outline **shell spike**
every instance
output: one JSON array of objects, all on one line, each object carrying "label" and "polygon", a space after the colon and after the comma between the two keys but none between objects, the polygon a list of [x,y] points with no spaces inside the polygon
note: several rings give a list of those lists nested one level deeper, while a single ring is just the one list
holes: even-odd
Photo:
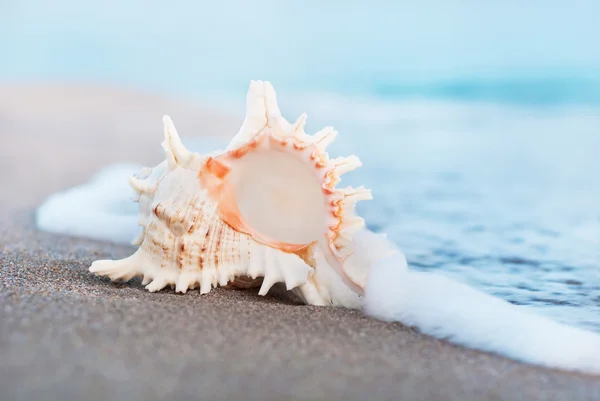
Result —
[{"label": "shell spike", "polygon": [[332,160],[333,165],[335,170],[338,175],[342,175],[346,173],[354,170],[357,168],[362,166],[362,163],[358,157],[354,155],[344,157],[339,157]]},{"label": "shell spike", "polygon": [[163,118],[165,139],[162,146],[167,154],[167,159],[170,167],[174,167],[173,163],[182,166],[186,166],[192,157],[192,153],[188,150],[184,146],[171,119],[167,114]]},{"label": "shell spike", "polygon": [[194,279],[190,274],[182,273],[184,274],[180,274],[177,280],[175,288],[175,292],[181,293],[185,294],[190,287],[191,287],[195,280]]},{"label": "shell spike", "polygon": [[246,115],[241,127],[238,132],[227,147],[228,150],[236,147],[248,142],[261,130],[267,126],[267,113],[266,106],[264,85],[263,81],[251,81],[246,98]]},{"label": "shell spike", "polygon": [[119,280],[122,281],[128,281],[139,274],[138,258],[138,254],[136,253],[129,257],[121,260],[100,260],[93,262],[89,269],[90,272],[99,275],[108,276],[113,281]]},{"label": "shell spike", "polygon": [[266,81],[264,84],[265,101],[267,117],[269,121],[277,120],[283,117],[278,105],[275,90],[270,82]]},{"label": "shell spike", "polygon": [[344,199],[344,203],[355,203],[359,201],[366,200],[372,200],[373,198],[371,190],[367,189],[362,186],[355,188],[350,186],[342,190]]},{"label": "shell spike", "polygon": [[276,281],[272,279],[269,275],[265,275],[263,282],[261,286],[258,294],[262,296],[265,296],[272,287],[276,282]]},{"label": "shell spike", "polygon": [[273,128],[276,128],[280,136],[288,136],[293,134],[293,126],[283,117],[278,104],[275,91],[271,83],[265,80],[264,85],[265,101],[268,125]]},{"label": "shell spike", "polygon": [[170,149],[166,148],[165,149],[165,153],[167,162],[167,166],[169,170],[173,170],[174,169],[178,166],[177,161],[174,155]]},{"label": "shell spike", "polygon": [[316,133],[313,138],[315,143],[319,149],[324,150],[334,141],[337,136],[338,132],[331,126],[327,126]]},{"label": "shell spike", "polygon": [[211,283],[209,280],[205,279],[202,279],[200,285],[200,293],[201,295],[209,293],[211,290]]},{"label": "shell spike", "polygon": [[293,125],[293,134],[297,137],[303,140],[306,135],[305,131],[304,130],[306,124],[307,118],[307,114],[303,112],[298,118]]},{"label": "shell spike", "polygon": [[141,245],[142,244],[145,237],[145,228],[143,228],[140,234],[137,238],[132,241],[132,245],[137,246]]},{"label": "shell spike", "polygon": [[149,292],[156,292],[161,290],[169,284],[164,278],[160,277],[159,277],[157,278],[156,278],[145,287]]},{"label": "shell spike", "polygon": [[136,178],[132,175],[129,179],[129,183],[130,185],[136,192],[141,193],[151,193],[153,192],[155,188],[143,180]]}]

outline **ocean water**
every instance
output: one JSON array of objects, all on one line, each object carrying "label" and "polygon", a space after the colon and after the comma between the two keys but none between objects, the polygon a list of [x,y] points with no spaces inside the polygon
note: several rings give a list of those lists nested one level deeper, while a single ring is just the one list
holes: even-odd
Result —
[{"label": "ocean water", "polygon": [[600,332],[600,52],[596,51],[600,28],[597,23],[600,7],[598,1],[539,1],[527,2],[457,1],[389,2],[383,1],[321,2],[237,1],[209,2],[176,1],[168,3],[107,0],[97,5],[64,0],[51,3],[31,0],[17,0],[0,4],[0,81],[65,80],[108,82],[194,97],[217,105],[237,116],[242,115],[245,92],[250,79],[269,79],[277,89],[282,111],[291,120],[304,111],[309,115],[308,131],[314,132],[325,125],[334,125],[341,133],[330,151],[336,155],[356,153],[365,165],[343,179],[345,183],[373,188],[374,201],[360,203],[359,210],[372,230],[384,232],[404,251],[411,269],[444,275],[563,323]]}]

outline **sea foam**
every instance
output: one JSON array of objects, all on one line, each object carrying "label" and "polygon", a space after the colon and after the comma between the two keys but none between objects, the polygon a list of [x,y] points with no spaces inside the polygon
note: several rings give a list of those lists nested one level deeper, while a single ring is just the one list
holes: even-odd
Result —
[{"label": "sea foam", "polygon": [[115,164],[103,169],[98,173],[87,183],[51,195],[36,211],[36,224],[39,229],[49,232],[73,236],[85,237],[119,243],[129,244],[139,233],[141,229],[137,223],[137,204],[133,202],[134,191],[129,187],[128,182],[129,177],[139,170],[142,166],[134,164]]},{"label": "sea foam", "polygon": [[498,354],[527,363],[554,368],[600,374],[600,335],[595,333],[562,324],[536,314],[524,307],[511,304],[460,282],[438,274],[406,270],[404,256],[397,254],[374,264],[371,268],[365,293],[365,313],[381,320],[400,322],[418,329],[423,333],[471,348]]}]

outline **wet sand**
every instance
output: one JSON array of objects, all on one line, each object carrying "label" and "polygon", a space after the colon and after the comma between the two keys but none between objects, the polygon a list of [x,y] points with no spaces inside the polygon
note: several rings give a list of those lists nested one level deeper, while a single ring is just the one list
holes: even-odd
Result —
[{"label": "wet sand", "polygon": [[112,88],[60,85],[0,86],[0,162],[5,171],[0,180],[0,400],[180,400],[187,399],[232,400],[467,400],[600,400],[600,378],[533,367],[485,353],[464,349],[420,334],[399,324],[389,324],[365,317],[358,311],[301,305],[275,294],[263,298],[248,290],[217,290],[201,297],[196,290],[183,295],[166,290],[151,295],[135,280],[124,285],[91,275],[86,268],[98,258],[121,258],[132,253],[135,248],[39,232],[34,227],[34,209],[49,193],[84,182],[108,162],[127,161],[152,164],[161,159],[162,114],[171,114],[181,134],[223,133],[227,135],[237,130],[242,117],[232,119],[190,102],[173,101],[154,95]]}]

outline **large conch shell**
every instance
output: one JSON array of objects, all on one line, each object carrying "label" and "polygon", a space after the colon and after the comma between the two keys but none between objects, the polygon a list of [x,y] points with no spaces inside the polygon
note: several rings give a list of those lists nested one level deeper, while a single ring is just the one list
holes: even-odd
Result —
[{"label": "large conch shell", "polygon": [[[247,114],[241,128],[225,150],[202,155],[188,151],[182,143],[170,118],[164,117],[165,139],[162,144],[167,159],[154,168],[145,168],[130,179],[130,184],[139,195],[139,223],[143,228],[139,238],[133,242],[140,247],[132,256],[118,261],[104,260],[94,262],[89,271],[113,279],[127,281],[139,275],[150,292],[159,291],[169,284],[181,293],[199,286],[201,294],[209,293],[213,287],[231,285],[246,286],[260,286],[259,294],[264,296],[275,283],[283,282],[288,290],[294,290],[307,304],[358,307],[367,276],[368,262],[363,256],[354,254],[359,247],[355,236],[364,229],[364,220],[354,212],[357,201],[372,199],[370,190],[350,187],[336,188],[343,174],[362,165],[356,156],[330,158],[325,148],[336,138],[337,132],[330,126],[311,136],[305,133],[306,114],[301,115],[292,125],[281,115],[272,85],[268,82],[252,81],[247,96]],[[383,253],[394,252],[384,248]]]}]

